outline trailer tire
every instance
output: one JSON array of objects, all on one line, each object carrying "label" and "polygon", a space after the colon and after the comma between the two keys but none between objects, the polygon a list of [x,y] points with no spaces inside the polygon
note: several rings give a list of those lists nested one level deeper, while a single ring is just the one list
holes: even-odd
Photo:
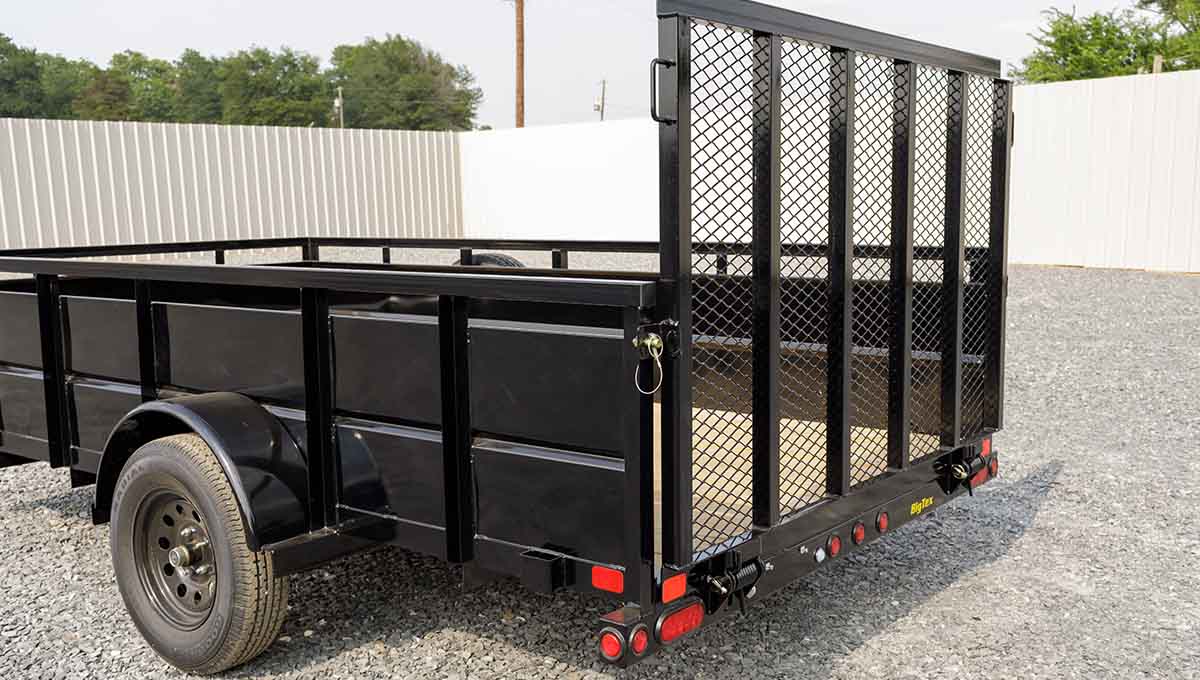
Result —
[{"label": "trailer tire", "polygon": [[110,547],[116,579],[126,608],[142,636],[163,659],[183,671],[196,674],[215,674],[245,663],[262,653],[276,639],[287,611],[288,577],[274,575],[273,555],[248,548],[245,522],[231,485],[212,450],[197,434],[182,434],[155,440],[138,449],[123,468],[114,492]]},{"label": "trailer tire", "polygon": [[[525,265],[519,260],[509,255],[501,253],[482,253],[471,256],[473,266],[490,267],[525,268]],[[455,261],[454,265],[462,265],[462,260],[460,259]]]}]

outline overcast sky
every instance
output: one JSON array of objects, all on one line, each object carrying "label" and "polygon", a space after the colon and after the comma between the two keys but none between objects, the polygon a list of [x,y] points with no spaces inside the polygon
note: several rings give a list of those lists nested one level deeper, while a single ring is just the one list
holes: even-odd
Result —
[{"label": "overcast sky", "polygon": [[[513,5],[503,0],[192,0],[44,0],[9,4],[0,29],[20,44],[104,64],[113,52],[130,49],[173,60],[187,46],[208,54],[223,54],[252,45],[276,48],[285,45],[311,53],[327,61],[334,46],[390,33],[417,39],[455,63],[470,67],[485,95],[478,122],[500,128],[513,124]],[[603,79],[609,80],[609,109],[611,118],[646,116],[648,61],[658,53],[653,0],[527,0],[527,123],[534,125],[596,120],[592,107]],[[999,58],[1007,64],[1016,62],[1033,47],[1029,35],[1041,22],[1040,12],[1053,4],[1069,11],[1072,4],[1082,13],[1128,6],[1123,0],[998,0],[774,0],[771,4]]]}]

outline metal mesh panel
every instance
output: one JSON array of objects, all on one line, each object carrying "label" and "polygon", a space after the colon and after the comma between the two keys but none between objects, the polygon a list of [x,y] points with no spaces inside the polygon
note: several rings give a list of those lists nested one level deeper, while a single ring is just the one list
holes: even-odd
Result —
[{"label": "metal mesh panel", "polygon": [[[753,371],[752,360],[753,302],[752,258],[731,254],[718,269],[705,257],[694,259],[692,268],[693,336],[692,375],[693,551],[700,554],[750,529],[752,518]],[[692,123],[692,239],[694,243],[737,245],[750,244],[753,232],[753,135],[755,111],[754,70],[755,44],[752,33],[697,20],[692,27],[691,119]]]},{"label": "metal mesh panel", "polygon": [[[825,447],[826,443],[827,356],[824,350],[828,328],[828,257],[801,257],[785,255],[781,262],[781,349],[779,383],[780,417],[780,509],[784,515],[803,509],[826,495]],[[832,60],[828,48],[784,39],[781,51],[781,241],[786,249],[790,244],[827,244],[829,240],[829,177],[830,145],[829,132]]]},{"label": "metal mesh panel", "polygon": [[[912,384],[911,403],[910,460],[916,461],[936,453],[940,447],[942,301],[943,265],[940,257],[929,259],[915,259],[914,264]],[[914,160],[913,244],[916,253],[926,249],[937,253],[944,246],[946,150],[948,114],[948,71],[921,65],[918,72],[916,100],[916,146]]]},{"label": "metal mesh panel", "polygon": [[988,328],[987,285],[991,274],[988,270],[988,254],[991,213],[991,149],[994,106],[992,80],[977,76],[969,76],[967,91],[966,165],[964,169],[965,212],[963,216],[963,239],[967,254],[968,276],[964,286],[962,396],[962,437],[971,438],[983,430],[984,374]]},{"label": "metal mesh panel", "polygon": [[[887,402],[889,391],[888,349],[892,317],[890,293],[891,261],[887,258],[855,257],[854,262],[853,285],[854,334],[851,361],[851,483],[856,486],[886,472],[888,464]],[[894,72],[891,61],[868,55],[859,55],[856,69],[857,96],[855,106],[853,235],[855,247],[880,246],[888,253],[891,241],[892,163]]]}]

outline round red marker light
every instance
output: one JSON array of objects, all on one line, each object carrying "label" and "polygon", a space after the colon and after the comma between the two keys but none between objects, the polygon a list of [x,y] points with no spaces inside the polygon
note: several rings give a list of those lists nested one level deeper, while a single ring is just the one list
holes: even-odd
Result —
[{"label": "round red marker light", "polygon": [[830,558],[836,557],[840,554],[842,547],[842,542],[839,536],[835,535],[830,537],[827,544],[827,548]]},{"label": "round red marker light", "polygon": [[623,653],[624,649],[624,642],[617,632],[610,630],[605,630],[600,637],[600,652],[603,658],[609,661],[614,661],[619,660]]},{"label": "round red marker light", "polygon": [[887,512],[880,512],[877,517],[876,522],[877,530],[881,533],[887,533],[889,526],[889,517]]},{"label": "round red marker light", "polygon": [[989,475],[994,478],[998,476],[998,460],[994,458],[990,461],[988,469],[989,469]]},{"label": "round red marker light", "polygon": [[865,540],[866,534],[865,525],[861,522],[857,522],[852,529],[852,539],[855,545],[861,545]]},{"label": "round red marker light", "polygon": [[633,653],[638,656],[642,655],[647,651],[649,640],[649,633],[647,628],[643,626],[635,630],[631,638],[630,647]]}]

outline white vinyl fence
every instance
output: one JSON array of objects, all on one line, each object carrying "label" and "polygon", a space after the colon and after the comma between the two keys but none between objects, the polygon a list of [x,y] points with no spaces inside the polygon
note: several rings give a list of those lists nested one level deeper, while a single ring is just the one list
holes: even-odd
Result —
[{"label": "white vinyl fence", "polygon": [[[309,235],[658,240],[658,127],[646,119],[483,132],[443,133],[7,120],[0,120],[0,248]],[[1019,263],[1200,272],[1200,71],[1015,87],[1016,138],[1013,152],[1009,259]]]},{"label": "white vinyl fence", "polygon": [[1019,87],[1015,89],[1016,140],[1013,152],[1010,233],[1010,258],[1012,262],[1200,273],[1200,71],[1193,71]]},{"label": "white vinyl fence", "polygon": [[200,125],[86,122],[0,119],[0,249],[153,242],[313,236],[453,237],[462,235],[458,138],[454,133]]}]

